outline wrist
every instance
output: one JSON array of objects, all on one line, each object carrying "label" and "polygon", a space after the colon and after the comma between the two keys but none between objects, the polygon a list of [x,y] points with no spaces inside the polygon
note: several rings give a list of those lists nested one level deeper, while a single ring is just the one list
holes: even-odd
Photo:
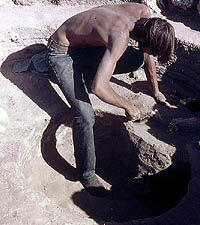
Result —
[{"label": "wrist", "polygon": [[131,110],[132,104],[127,101],[126,101],[124,105],[123,109],[128,112],[129,111]]},{"label": "wrist", "polygon": [[153,92],[153,96],[156,97],[158,96],[160,91],[158,90],[160,89],[154,89]]}]

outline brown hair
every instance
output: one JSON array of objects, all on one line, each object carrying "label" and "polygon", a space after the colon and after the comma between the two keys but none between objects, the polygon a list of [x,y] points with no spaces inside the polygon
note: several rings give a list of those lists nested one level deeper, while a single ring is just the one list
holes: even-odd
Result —
[{"label": "brown hair", "polygon": [[158,55],[158,61],[162,62],[166,62],[170,59],[172,55],[174,50],[175,40],[175,32],[173,26],[166,21],[166,20],[159,18],[153,18],[145,19],[147,18],[142,18],[136,22],[134,29],[134,32],[138,38],[139,45],[150,47],[152,52],[151,51],[152,55]]}]

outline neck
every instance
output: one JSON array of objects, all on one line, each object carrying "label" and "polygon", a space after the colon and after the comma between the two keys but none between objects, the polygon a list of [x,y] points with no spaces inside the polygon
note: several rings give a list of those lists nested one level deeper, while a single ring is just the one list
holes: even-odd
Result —
[{"label": "neck", "polygon": [[138,41],[141,39],[142,27],[143,29],[144,25],[148,20],[147,18],[142,18],[138,20],[135,22],[135,25],[133,29],[130,33],[130,37],[135,40]]},{"label": "neck", "polygon": [[136,41],[140,40],[139,39],[137,31],[136,33],[135,25],[133,29],[130,33],[130,38]]}]

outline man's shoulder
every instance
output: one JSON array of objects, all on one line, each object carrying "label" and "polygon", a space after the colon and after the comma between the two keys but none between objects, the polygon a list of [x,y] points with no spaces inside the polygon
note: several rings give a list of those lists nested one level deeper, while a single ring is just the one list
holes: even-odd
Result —
[{"label": "man's shoulder", "polygon": [[151,16],[150,8],[147,6],[143,4],[141,4],[141,18],[150,18]]},{"label": "man's shoulder", "polygon": [[150,9],[147,5],[144,4],[131,2],[132,3],[128,3],[124,4],[125,9],[130,13],[131,13],[137,17],[140,18],[149,18],[151,16]]}]

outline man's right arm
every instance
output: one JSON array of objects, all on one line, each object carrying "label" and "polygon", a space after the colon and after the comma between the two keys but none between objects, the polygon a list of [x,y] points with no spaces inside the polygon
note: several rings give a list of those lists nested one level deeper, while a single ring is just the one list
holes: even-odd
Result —
[{"label": "man's right arm", "polygon": [[118,60],[124,52],[126,49],[128,45],[128,33],[122,32],[118,32],[114,33],[113,31],[112,35],[111,40],[108,45],[104,55],[100,63],[95,76],[91,89],[92,93],[96,95],[102,100],[105,102],[121,108],[125,109],[126,113],[128,113],[132,119],[136,120],[140,118],[140,113],[136,106],[135,106],[131,103],[119,95],[114,91],[110,85],[110,80],[116,66],[116,64]]}]

